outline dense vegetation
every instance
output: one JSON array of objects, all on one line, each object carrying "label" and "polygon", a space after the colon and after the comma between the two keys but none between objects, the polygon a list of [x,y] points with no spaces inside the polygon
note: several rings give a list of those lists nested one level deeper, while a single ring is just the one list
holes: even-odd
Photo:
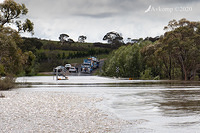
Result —
[{"label": "dense vegetation", "polygon": [[[131,77],[139,78],[141,73],[145,68],[144,59],[142,56],[141,49],[150,44],[152,43],[149,41],[143,41],[143,40],[137,43],[131,44],[124,46],[122,46],[118,49],[112,52],[105,62],[104,64],[103,71],[102,75],[106,76],[110,76]],[[119,71],[115,70],[119,67]]]},{"label": "dense vegetation", "polygon": [[[112,53],[106,62],[103,69],[103,75],[112,76],[133,77],[137,79],[174,79],[191,80],[195,80],[193,79],[199,80],[200,72],[200,22],[191,22],[185,19],[182,19],[178,21],[174,20],[169,22],[168,26],[164,27],[168,31],[162,36],[161,36],[159,40],[155,42],[150,42],[146,40],[137,42],[132,45],[124,46],[121,47],[117,50]],[[119,71],[117,72],[115,67],[119,67]]]},{"label": "dense vegetation", "polygon": [[[48,71],[52,71],[53,68],[59,65],[63,65],[74,62],[81,63],[83,58],[90,56],[94,56],[107,55],[111,53],[105,62],[102,72],[102,75],[107,76],[128,77],[132,77],[136,79],[168,79],[199,80],[200,74],[200,22],[191,22],[185,19],[182,19],[178,21],[174,20],[170,21],[168,25],[164,29],[168,31],[162,36],[153,38],[151,37],[136,39],[127,38],[128,41],[125,45],[122,35],[116,32],[108,32],[103,38],[103,40],[107,40],[108,44],[96,43],[87,43],[84,41],[88,38],[83,35],[79,36],[78,42],[76,42],[70,38],[68,34],[60,34],[59,41],[42,40],[37,38],[22,38],[20,35],[21,32],[29,32],[33,35],[33,23],[27,18],[23,23],[19,18],[27,14],[28,10],[24,4],[19,4],[12,0],[6,0],[0,4],[0,12],[1,10],[0,19],[0,89],[8,89],[13,87],[15,76],[34,75],[39,72]],[[17,30],[10,28],[9,24],[16,25]],[[6,78],[2,78],[3,75]]]},{"label": "dense vegetation", "polygon": [[[103,54],[107,54],[113,49],[107,48],[103,48],[94,46],[92,43],[84,43],[74,42],[72,43],[56,41],[44,40],[39,39],[35,38],[23,38],[24,42],[19,45],[21,46],[19,46],[24,52],[28,51],[32,51],[36,57],[35,63],[35,67],[34,67],[37,72],[43,72],[52,71],[53,68],[59,65],[64,65],[68,63],[71,63],[72,58],[73,59],[92,56],[98,56]],[[82,62],[78,62],[76,63],[80,63]]]},{"label": "dense vegetation", "polygon": [[[6,0],[2,3],[0,3],[0,53],[0,90],[5,89],[9,89],[13,87],[14,85],[15,80],[14,76],[17,75],[28,73],[32,73],[34,64],[35,56],[31,51],[29,51],[23,52],[19,47],[19,46],[23,41],[19,34],[19,32],[29,32],[33,33],[33,23],[28,19],[26,19],[24,23],[20,20],[19,19],[20,17],[26,15],[28,12],[28,10],[24,4],[19,4],[12,0]],[[17,29],[18,30],[14,30],[6,25],[11,24],[16,25]],[[1,76],[5,76],[5,78],[2,78]]]}]

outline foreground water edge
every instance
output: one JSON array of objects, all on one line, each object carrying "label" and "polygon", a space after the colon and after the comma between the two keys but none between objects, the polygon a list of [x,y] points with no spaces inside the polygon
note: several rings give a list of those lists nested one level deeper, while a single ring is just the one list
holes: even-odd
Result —
[{"label": "foreground water edge", "polygon": [[81,94],[86,94],[91,95],[97,97],[103,97],[104,100],[99,104],[97,104],[98,108],[116,114],[119,118],[135,122],[140,123],[135,126],[135,132],[195,132],[199,131],[200,123],[199,117],[200,115],[200,87],[199,82],[166,81],[132,80],[117,79],[94,76],[73,76],[69,77],[69,80],[64,80],[58,81],[51,77],[48,76],[44,77],[22,77],[17,79],[17,81],[21,86],[17,91],[36,91],[65,92]]}]

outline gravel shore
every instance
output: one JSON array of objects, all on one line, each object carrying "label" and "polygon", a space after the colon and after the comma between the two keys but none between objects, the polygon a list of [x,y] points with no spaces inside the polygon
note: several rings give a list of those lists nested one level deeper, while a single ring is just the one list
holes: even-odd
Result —
[{"label": "gravel shore", "polygon": [[101,98],[96,98],[88,96],[83,96],[76,94],[72,94],[65,92],[27,92],[7,91],[1,92],[5,97],[0,99],[0,133],[14,133],[18,132],[22,133],[33,132],[55,132],[64,133],[79,132],[83,133],[98,132],[121,132],[128,126],[132,125],[128,122],[117,118],[111,114],[102,111],[96,108],[96,103],[101,101]]}]

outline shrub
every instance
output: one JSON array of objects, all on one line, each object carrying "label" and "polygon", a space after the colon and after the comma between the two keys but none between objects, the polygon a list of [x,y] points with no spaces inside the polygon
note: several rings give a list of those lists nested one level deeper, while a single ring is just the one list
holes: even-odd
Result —
[{"label": "shrub", "polygon": [[0,65],[0,75],[4,75],[5,74],[4,67],[1,63]]},{"label": "shrub", "polygon": [[5,95],[2,93],[0,93],[0,98],[5,98]]},{"label": "shrub", "polygon": [[15,87],[15,78],[11,76],[6,76],[8,77],[2,78],[0,80],[0,90],[8,90]]},{"label": "shrub", "polygon": [[152,76],[151,69],[149,68],[147,69],[143,72],[141,74],[140,79],[145,80],[151,80],[152,78]]}]

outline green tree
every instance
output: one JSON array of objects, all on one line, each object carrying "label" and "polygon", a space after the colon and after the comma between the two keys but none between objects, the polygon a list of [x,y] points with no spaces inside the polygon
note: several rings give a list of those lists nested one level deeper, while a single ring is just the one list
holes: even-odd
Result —
[{"label": "green tree", "polygon": [[[198,22],[191,22],[185,19],[182,19],[178,21],[174,20],[170,21],[168,25],[164,29],[168,31],[162,36],[158,42],[146,46],[142,49],[142,53],[145,60],[145,64],[149,67],[144,69],[146,69],[150,68],[151,72],[155,77],[157,73],[161,78],[176,79],[191,80],[195,78],[196,74],[196,73],[200,68],[200,23]],[[157,71],[154,70],[159,70]]]},{"label": "green tree", "polygon": [[198,22],[191,22],[185,19],[178,20],[180,21],[173,20],[169,22],[168,26],[165,27],[166,30],[168,30],[161,41],[165,47],[167,47],[166,51],[168,51],[168,53],[167,53],[169,57],[175,59],[175,63],[180,67],[182,74],[182,79],[187,80],[193,80],[196,75],[196,71],[200,69],[200,23]]},{"label": "green tree", "polygon": [[[23,63],[22,55],[23,55],[22,51],[17,47],[16,39],[15,37],[17,36],[17,32],[9,28],[4,28],[0,33],[0,50],[1,48],[0,55],[0,64],[2,64],[6,73],[11,74],[19,74],[23,69],[22,65]],[[19,34],[18,37],[16,38],[19,38]],[[19,40],[18,40],[19,42],[21,41]]]},{"label": "green tree", "polygon": [[23,38],[23,42],[19,44],[18,45],[20,49],[24,52],[33,51],[31,52],[36,53],[37,50],[41,49],[41,48],[43,45],[43,43],[41,42],[42,41],[36,38],[27,38],[23,37],[22,40]]},{"label": "green tree", "polygon": [[24,70],[26,75],[34,75],[36,73],[35,66],[35,61],[36,57],[31,51],[27,51],[29,52],[25,52],[23,55],[24,60],[23,58],[24,61],[23,66],[23,70]]},{"label": "green tree", "polygon": [[3,28],[1,32],[0,33],[0,73],[2,75],[7,75],[12,74],[16,75],[22,73],[24,70],[25,74],[28,74],[33,73],[35,60],[35,55],[30,51],[28,51],[24,53],[22,51],[18,46],[19,43],[23,42],[23,39],[20,38],[20,36],[17,31],[13,30],[10,28]]},{"label": "green tree", "polygon": [[87,38],[86,36],[82,35],[78,37],[78,42],[84,43]]},{"label": "green tree", "polygon": [[67,42],[67,41],[69,37],[69,35],[65,34],[60,34],[59,39],[62,44],[65,42]]},{"label": "green tree", "polygon": [[148,74],[151,73],[151,78],[158,76],[162,78],[172,79],[171,78],[171,71],[169,66],[170,62],[169,56],[166,48],[165,45],[163,45],[159,42],[155,43],[150,43],[150,44],[143,47],[141,51],[142,57],[143,57],[143,61],[144,71],[142,75],[144,76],[143,74],[148,72]]},{"label": "green tree", "polygon": [[[139,78],[141,69],[141,59],[140,48],[138,44],[137,45],[133,45],[123,46],[116,50],[112,52],[112,53],[109,57],[105,62],[103,69],[103,75],[109,76],[113,76],[130,77]],[[116,68],[119,68],[119,71],[116,71]]]},{"label": "green tree", "polygon": [[28,31],[26,32],[31,32],[33,35],[33,23],[28,19],[24,20],[26,21],[22,23],[22,22],[19,18],[22,16],[27,14],[28,12],[28,10],[24,4],[21,4],[17,3],[13,0],[4,0],[4,2],[2,3],[0,3],[0,30],[7,24],[11,24],[9,23],[15,24],[18,28],[18,32],[22,31],[24,32]]},{"label": "green tree", "polygon": [[[18,47],[23,43],[23,39],[20,37],[19,33],[20,31],[33,33],[33,23],[28,19],[27,18],[23,24],[20,20],[20,17],[27,14],[28,10],[24,4],[19,4],[17,3],[13,0],[4,0],[4,2],[0,4],[0,50],[1,48],[0,54],[0,58],[1,74],[4,73],[5,75],[12,74],[16,75],[22,73],[23,71],[28,72],[28,69],[32,68],[33,66],[31,62],[34,62],[35,58],[33,58],[34,56],[31,52],[23,53],[23,51]],[[14,24],[18,27],[18,31],[15,30],[9,27],[8,24]]]},{"label": "green tree", "polygon": [[116,32],[108,32],[103,38],[103,40],[107,40],[108,42],[108,43],[112,44],[112,47],[117,48],[123,45],[124,44],[122,35]]}]

